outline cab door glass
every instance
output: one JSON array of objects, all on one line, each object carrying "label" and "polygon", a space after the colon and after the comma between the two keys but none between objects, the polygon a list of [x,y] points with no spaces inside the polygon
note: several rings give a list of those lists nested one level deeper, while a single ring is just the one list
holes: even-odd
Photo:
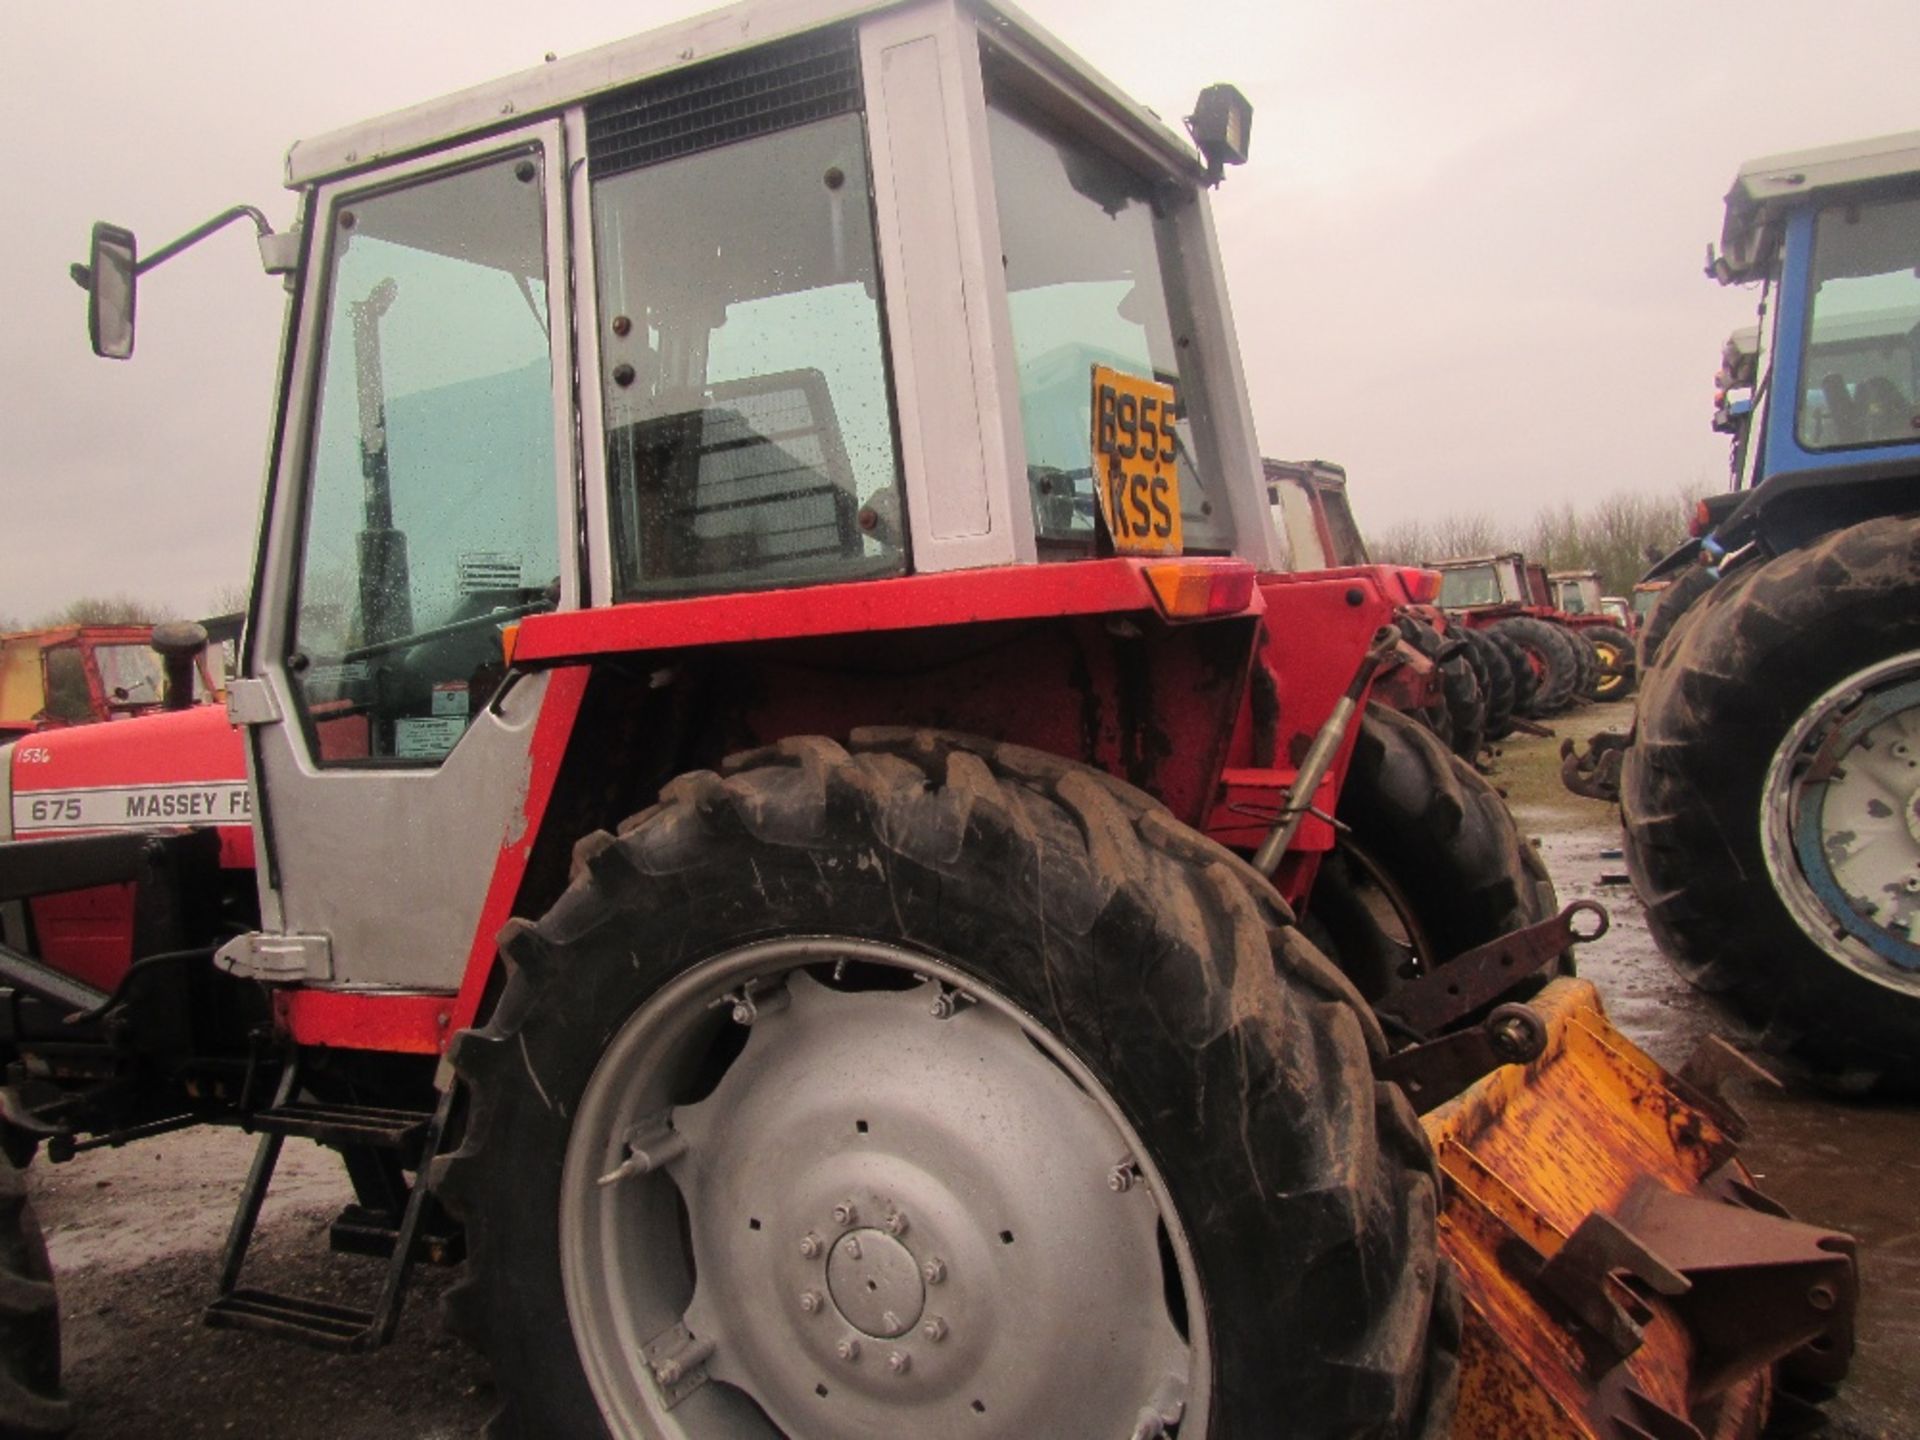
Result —
[{"label": "cab door glass", "polygon": [[1078,547],[1091,543],[1096,528],[1091,445],[1091,366],[1099,364],[1170,385],[1177,395],[1177,467],[1186,549],[1227,550],[1233,542],[1231,521],[1216,479],[1195,453],[1194,415],[1204,403],[1188,344],[1189,319],[1179,281],[1178,192],[1135,173],[1090,144],[1030,113],[1010,95],[995,95],[986,114],[1031,492],[1039,540]]},{"label": "cab door glass", "polygon": [[332,247],[298,594],[287,667],[321,762],[435,763],[449,752],[502,675],[502,626],[557,604],[560,571],[541,151],[529,147],[396,188],[344,197],[329,212]]}]

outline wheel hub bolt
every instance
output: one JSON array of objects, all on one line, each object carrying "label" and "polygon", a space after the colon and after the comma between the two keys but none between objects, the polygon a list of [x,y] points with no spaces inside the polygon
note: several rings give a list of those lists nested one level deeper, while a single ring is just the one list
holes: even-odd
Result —
[{"label": "wheel hub bolt", "polygon": [[839,1341],[836,1347],[836,1353],[841,1360],[851,1363],[856,1363],[860,1355],[860,1343],[858,1339],[850,1336]]},{"label": "wheel hub bolt", "polygon": [[904,1213],[899,1211],[894,1211],[888,1215],[884,1227],[889,1234],[898,1237],[905,1234],[909,1227],[908,1220]]},{"label": "wheel hub bolt", "polygon": [[800,1309],[807,1314],[814,1314],[820,1311],[822,1304],[822,1297],[816,1292],[809,1290],[801,1293],[799,1300]]},{"label": "wheel hub bolt", "polygon": [[911,1367],[911,1356],[904,1351],[896,1350],[889,1354],[888,1361],[888,1366],[891,1372],[898,1375],[907,1373]]},{"label": "wheel hub bolt", "polygon": [[1116,1193],[1124,1193],[1130,1191],[1138,1178],[1138,1172],[1134,1164],[1129,1160],[1115,1165],[1110,1172],[1107,1181],[1109,1189]]},{"label": "wheel hub bolt", "polygon": [[898,1333],[904,1329],[896,1312],[889,1310],[882,1313],[882,1328],[890,1333]]},{"label": "wheel hub bolt", "polygon": [[939,1316],[932,1316],[925,1321],[922,1327],[922,1333],[928,1341],[938,1343],[946,1337],[948,1330],[945,1320]]},{"label": "wheel hub bolt", "polygon": [[856,1204],[851,1199],[835,1205],[832,1211],[832,1216],[835,1223],[844,1226],[856,1224],[858,1219],[858,1210]]},{"label": "wheel hub bolt", "polygon": [[843,1243],[843,1252],[849,1259],[858,1260],[862,1257],[862,1250],[857,1236],[849,1235]]},{"label": "wheel hub bolt", "polygon": [[947,1271],[944,1260],[937,1256],[928,1259],[921,1269],[927,1285],[938,1285],[945,1280]]},{"label": "wheel hub bolt", "polygon": [[816,1234],[810,1232],[801,1238],[799,1245],[799,1250],[802,1256],[810,1259],[819,1257],[822,1252],[822,1242]]}]

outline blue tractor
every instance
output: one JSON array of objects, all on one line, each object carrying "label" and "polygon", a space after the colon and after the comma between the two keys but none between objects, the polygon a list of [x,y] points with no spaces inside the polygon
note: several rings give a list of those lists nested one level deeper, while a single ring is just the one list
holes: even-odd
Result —
[{"label": "blue tractor", "polygon": [[1693,982],[1720,995],[1759,1029],[1764,1043],[1854,1087],[1920,1085],[1920,542],[1920,132],[1750,162],[1734,180],[1712,278],[1759,287],[1759,349],[1730,492],[1704,503],[1696,538],[1653,568],[1649,580],[1670,579],[1642,637],[1643,684],[1636,732],[1619,774],[1629,865],[1658,940]]}]

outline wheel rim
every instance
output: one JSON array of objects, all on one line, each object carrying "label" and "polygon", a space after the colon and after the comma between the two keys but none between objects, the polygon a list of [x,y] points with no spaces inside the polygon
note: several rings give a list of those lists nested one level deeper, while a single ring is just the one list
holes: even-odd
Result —
[{"label": "wheel rim", "polygon": [[591,1388],[614,1435],[670,1437],[1128,1434],[1154,1413],[1170,1433],[1205,1433],[1211,1363],[1196,1268],[1163,1180],[1132,1129],[1085,1065],[1036,1021],[972,977],[916,951],[858,940],[801,938],[751,945],[699,963],[638,1009],[609,1042],[581,1098],[560,1181],[560,1266],[574,1338]]},{"label": "wheel rim", "polygon": [[1593,640],[1592,644],[1600,662],[1600,673],[1595,685],[1595,698],[1603,700],[1612,698],[1626,687],[1630,655],[1618,646],[1606,640]]},{"label": "wheel rim", "polygon": [[1920,997],[1920,945],[1914,944],[1920,920],[1920,652],[1911,652],[1860,671],[1828,690],[1805,711],[1774,755],[1763,794],[1763,848],[1770,875],[1798,924],[1827,954],[1870,981]]}]

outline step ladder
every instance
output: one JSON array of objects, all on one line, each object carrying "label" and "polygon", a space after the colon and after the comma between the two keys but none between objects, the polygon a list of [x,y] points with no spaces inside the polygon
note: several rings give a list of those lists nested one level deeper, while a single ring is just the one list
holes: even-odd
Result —
[{"label": "step ladder", "polygon": [[[411,1269],[422,1250],[422,1222],[431,1201],[424,1180],[427,1163],[437,1152],[451,1112],[453,1089],[443,1093],[434,1112],[298,1101],[299,1057],[285,1065],[273,1103],[250,1119],[260,1139],[223,1251],[217,1296],[202,1314],[210,1327],[259,1331],[333,1351],[358,1352],[379,1348],[391,1340],[399,1318],[404,1290]],[[364,1309],[309,1297],[286,1295],[240,1285],[241,1272],[283,1144],[287,1138],[303,1138],[334,1147],[357,1146],[387,1153],[416,1173],[390,1240],[370,1214],[356,1205],[358,1244],[342,1244],[336,1223],[335,1248],[387,1254],[387,1267],[372,1307]],[[446,1258],[446,1237],[439,1237],[443,1249],[433,1258]]]}]

